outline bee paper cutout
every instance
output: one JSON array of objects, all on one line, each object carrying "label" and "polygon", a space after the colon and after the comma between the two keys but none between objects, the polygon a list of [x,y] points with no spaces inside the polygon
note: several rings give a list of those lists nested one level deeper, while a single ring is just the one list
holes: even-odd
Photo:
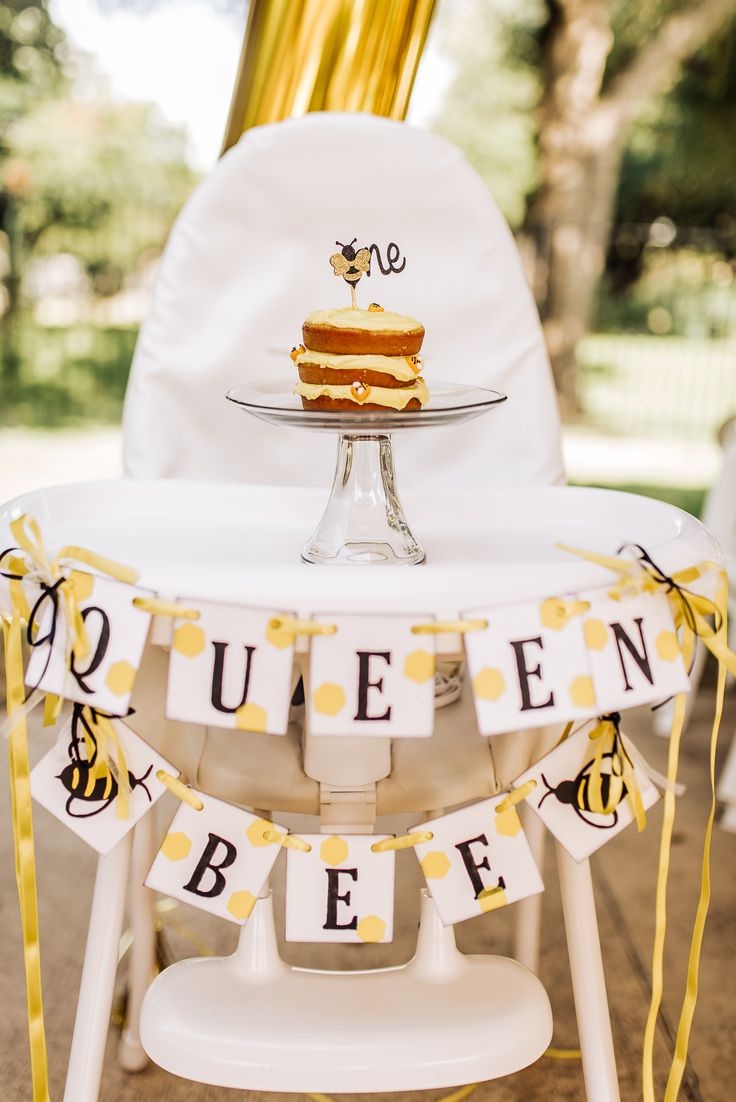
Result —
[{"label": "bee paper cutout", "polygon": [[613,747],[601,754],[601,799],[605,814],[592,810],[591,775],[597,748],[590,736],[590,727],[586,727],[561,743],[540,761],[516,779],[513,786],[520,787],[530,780],[535,780],[535,786],[525,800],[576,861],[582,861],[627,827],[634,819],[626,783],[623,778],[623,754],[627,759],[636,780],[644,809],[648,810],[659,798],[659,793],[646,774],[626,748],[626,740],[617,730]]},{"label": "bee paper cutout", "polygon": [[[115,801],[118,795],[119,784],[108,767],[102,776],[96,776],[95,769],[98,760],[99,750],[91,719],[95,717],[95,712],[80,705],[74,705],[71,727],[71,736],[68,748],[70,763],[64,767],[58,777],[69,794],[65,807],[66,813],[73,818],[89,818],[101,813]],[[150,804],[152,795],[145,783],[154,766],[150,765],[142,777],[136,777],[128,769],[128,780],[131,793],[139,785],[144,790]],[[91,810],[77,812],[73,808],[78,803],[93,805]],[[88,759],[85,754],[88,742],[92,749],[92,756]]]},{"label": "bee paper cutout", "polygon": [[602,755],[602,761],[610,764],[610,773],[602,769],[601,780],[601,795],[604,806],[611,806],[609,822],[596,822],[592,817],[595,813],[591,805],[589,790],[593,760],[588,761],[573,780],[563,780],[553,787],[542,772],[541,779],[547,790],[537,804],[538,809],[551,795],[562,804],[568,804],[583,822],[597,829],[607,830],[617,826],[619,814],[618,807],[628,796],[628,789],[622,779],[620,757],[612,752],[608,752]]},{"label": "bee paper cutout", "polygon": [[[156,752],[117,717],[108,717],[124,754],[130,788],[128,819],[119,818],[117,812],[118,782],[107,767],[102,776],[96,777],[94,770],[99,750],[89,709],[76,704],[71,720],[62,729],[54,746],[31,772],[31,792],[34,799],[100,854],[107,854],[135,825],[167,790],[156,774],[159,769],[178,777],[178,770]],[[87,758],[88,741],[92,754]]]},{"label": "bee paper cutout", "polygon": [[336,240],[337,245],[341,246],[341,252],[331,255],[330,262],[336,276],[341,277],[352,286],[358,283],[363,274],[370,274],[371,255],[370,248],[364,247],[354,248],[357,238],[353,238],[349,244],[345,245]]}]

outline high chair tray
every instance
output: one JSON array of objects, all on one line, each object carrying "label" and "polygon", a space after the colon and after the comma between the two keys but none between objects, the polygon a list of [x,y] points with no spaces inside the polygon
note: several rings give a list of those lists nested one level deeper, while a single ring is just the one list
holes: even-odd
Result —
[{"label": "high chair tray", "polygon": [[548,996],[538,978],[515,961],[497,956],[464,956],[457,951],[452,928],[442,928],[431,901],[423,894],[422,919],[415,958],[404,966],[366,971],[318,971],[290,967],[279,958],[276,948],[271,898],[260,899],[242,933],[238,949],[231,957],[182,960],[163,971],[147,991],[141,1014],[141,1039],[146,1052],[159,1066],[185,1078],[223,1087],[282,1092],[384,1092],[449,1087],[508,1075],[536,1061],[550,1044],[553,1022]]},{"label": "high chair tray", "polygon": [[591,488],[533,487],[404,494],[414,527],[427,550],[428,561],[419,567],[381,568],[380,573],[363,564],[323,569],[299,561],[303,538],[324,508],[324,490],[198,481],[124,479],[63,485],[28,493],[0,508],[0,550],[12,544],[9,521],[24,512],[37,518],[49,551],[73,542],[139,568],[141,584],[168,595],[231,600],[294,611],[303,616],[315,611],[374,611],[379,577],[382,609],[455,618],[460,611],[488,604],[556,594],[607,583],[611,573],[562,551],[556,545],[560,543],[613,554],[628,541],[642,544],[666,572],[706,559],[721,560],[717,542],[694,517],[670,505],[637,495]]}]

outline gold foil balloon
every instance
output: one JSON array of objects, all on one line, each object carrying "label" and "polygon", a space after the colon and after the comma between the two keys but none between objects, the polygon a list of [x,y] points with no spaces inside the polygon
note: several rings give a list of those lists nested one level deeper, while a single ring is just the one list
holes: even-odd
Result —
[{"label": "gold foil balloon", "polygon": [[368,112],[397,119],[404,118],[436,0],[250,0],[247,25],[222,152],[234,145],[245,130],[251,127],[318,110]]}]

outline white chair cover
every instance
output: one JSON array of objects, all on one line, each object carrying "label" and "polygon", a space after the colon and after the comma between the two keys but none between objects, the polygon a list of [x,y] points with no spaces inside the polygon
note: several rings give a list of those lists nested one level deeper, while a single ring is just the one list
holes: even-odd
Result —
[{"label": "white chair cover", "polygon": [[192,195],[173,230],[160,267],[151,309],[138,340],[125,407],[125,468],[134,477],[172,477],[329,486],[334,460],[335,441],[329,434],[305,434],[255,421],[224,400],[225,391],[236,385],[278,376],[297,379],[288,351],[301,340],[301,322],[311,310],[350,304],[348,285],[334,277],[328,260],[337,240],[362,244],[397,242],[407,264],[401,275],[382,276],[376,264],[358,287],[359,305],[375,302],[419,319],[425,324],[425,376],[431,391],[432,380],[460,381],[502,390],[510,398],[504,407],[465,426],[396,435],[400,487],[425,489],[556,482],[562,478],[557,407],[537,314],[507,225],[484,185],[456,148],[436,135],[371,115],[319,114],[250,130]]},{"label": "white chair cover", "polygon": [[[471,383],[503,391],[510,399],[503,407],[462,427],[395,434],[400,489],[445,489],[556,482],[562,478],[557,406],[537,315],[509,229],[482,181],[453,146],[435,135],[370,115],[318,114],[249,131],[190,198],[172,233],[160,267],[152,305],[138,341],[126,403],[124,428],[126,473],[139,478],[170,477],[329,487],[336,445],[333,436],[268,426],[225,402],[224,393],[235,385],[277,376],[297,381],[289,350],[301,340],[301,322],[311,310],[349,304],[349,288],[334,277],[328,261],[337,240],[362,244],[397,242],[407,263],[403,273],[383,277],[376,268],[358,286],[358,301],[366,306],[373,300],[425,323],[426,378]],[[253,806],[318,813],[319,787],[302,773],[300,724],[284,739],[188,727],[160,722],[164,656],[150,653],[136,685],[135,715],[128,721],[196,784],[221,797]],[[488,795],[523,769],[529,758],[528,739],[494,740],[494,757],[476,731],[467,691],[462,706],[439,710],[431,755],[413,739],[393,745],[391,775],[378,785],[378,813],[431,808]]]}]

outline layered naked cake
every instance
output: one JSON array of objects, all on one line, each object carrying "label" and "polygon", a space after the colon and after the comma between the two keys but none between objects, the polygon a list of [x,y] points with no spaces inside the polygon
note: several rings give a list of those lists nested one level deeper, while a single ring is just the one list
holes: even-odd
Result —
[{"label": "layered naked cake", "polygon": [[301,396],[303,408],[339,411],[394,409],[400,411],[418,410],[428,401],[429,393],[421,374],[422,361],[419,356],[424,336],[424,327],[412,318],[385,310],[374,303],[367,310],[355,307],[312,312],[303,324],[303,344],[291,351],[299,372],[299,380],[294,391]]}]

